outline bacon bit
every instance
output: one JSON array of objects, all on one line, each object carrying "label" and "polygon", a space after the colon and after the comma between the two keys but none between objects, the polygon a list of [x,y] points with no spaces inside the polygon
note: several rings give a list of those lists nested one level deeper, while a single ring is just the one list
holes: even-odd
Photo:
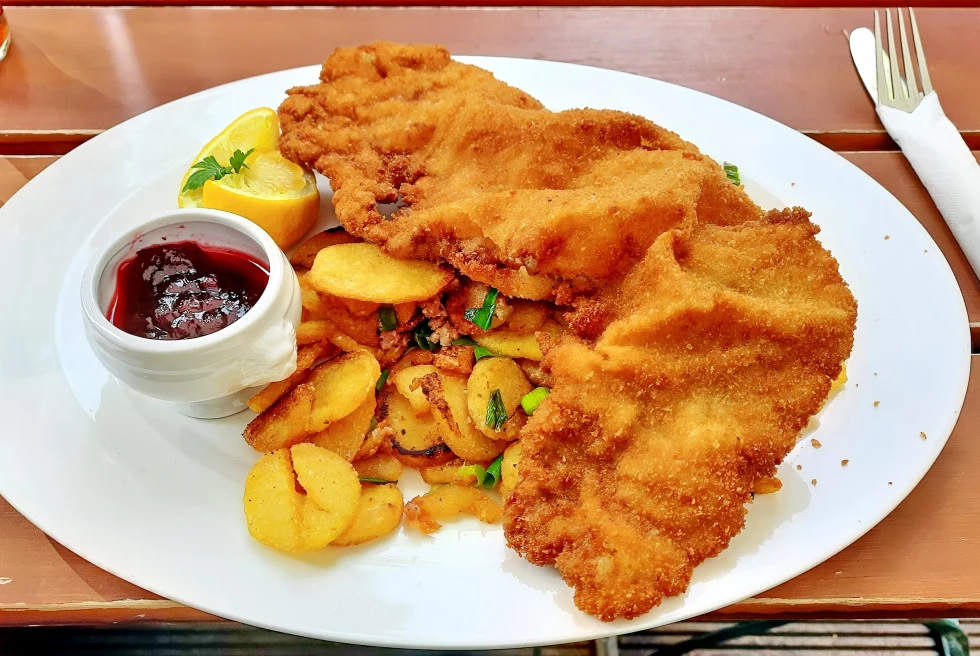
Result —
[{"label": "bacon bit", "polygon": [[920,432],[919,434],[922,439],[925,440],[927,439],[927,435],[923,432]]},{"label": "bacon bit", "polygon": [[815,478],[811,480],[811,484],[812,486],[816,486],[817,484],[817,478],[816,480]]},{"label": "bacon bit", "polygon": [[878,400],[874,401],[874,407],[879,407],[880,403],[880,401],[876,401]]},{"label": "bacon bit", "polygon": [[433,298],[421,304],[421,308],[423,315],[427,318],[445,317],[448,316],[447,312],[441,301],[437,298]]},{"label": "bacon bit", "polygon": [[843,459],[841,462],[841,466],[844,467],[845,467],[848,465],[849,461],[848,459]]},{"label": "bacon bit", "polygon": [[814,438],[812,439],[811,440],[811,445],[815,448],[821,448],[822,444],[816,439]]}]

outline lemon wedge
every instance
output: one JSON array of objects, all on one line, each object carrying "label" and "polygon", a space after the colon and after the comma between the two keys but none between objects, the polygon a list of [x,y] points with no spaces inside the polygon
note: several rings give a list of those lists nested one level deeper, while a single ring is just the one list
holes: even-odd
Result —
[{"label": "lemon wedge", "polygon": [[[248,111],[237,118],[206,144],[192,161],[192,165],[212,155],[223,165],[227,165],[236,148],[246,152],[251,148],[255,149],[255,154],[278,149],[279,127],[277,113],[269,108],[264,107]],[[199,188],[194,190],[183,191],[185,184],[194,170],[189,168],[180,183],[178,201],[178,207],[203,207],[203,190]]]},{"label": "lemon wedge", "polygon": [[312,174],[284,158],[278,151],[279,127],[277,114],[273,109],[263,107],[251,110],[238,117],[208,143],[193,160],[195,164],[212,155],[220,165],[227,165],[236,149],[250,153],[239,173],[230,173],[217,180],[209,180],[199,189],[183,190],[194,169],[188,169],[181,182],[178,200],[178,207],[201,207],[228,211],[250,219],[268,232],[282,249],[291,248],[315,223],[319,215],[319,194]]},{"label": "lemon wedge", "polygon": [[294,246],[316,222],[319,216],[320,200],[314,176],[296,164],[286,160],[277,150],[260,153],[252,153],[246,160],[247,168],[242,168],[240,173],[226,175],[218,180],[208,180],[203,187],[203,207],[231,212],[249,219],[264,229],[283,250]]}]

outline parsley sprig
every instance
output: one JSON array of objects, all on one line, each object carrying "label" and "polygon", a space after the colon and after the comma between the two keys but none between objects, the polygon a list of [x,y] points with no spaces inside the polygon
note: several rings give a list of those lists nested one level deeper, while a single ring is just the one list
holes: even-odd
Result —
[{"label": "parsley sprig", "polygon": [[229,165],[221,166],[214,156],[208,156],[190,168],[199,169],[190,175],[182,191],[186,191],[199,189],[210,179],[218,180],[227,175],[240,172],[243,168],[250,168],[244,161],[255,149],[251,148],[246,153],[237,148],[229,160]]}]

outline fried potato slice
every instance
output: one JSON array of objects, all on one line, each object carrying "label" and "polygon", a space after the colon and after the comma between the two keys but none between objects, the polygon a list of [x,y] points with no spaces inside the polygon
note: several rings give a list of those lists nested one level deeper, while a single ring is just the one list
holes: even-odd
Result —
[{"label": "fried potato slice", "polygon": [[334,245],[319,252],[307,277],[309,284],[319,291],[343,298],[379,303],[394,304],[426,300],[438,294],[455,277],[452,272],[430,262],[399,259],[386,254],[377,245],[365,243]]},{"label": "fried potato slice", "polygon": [[354,520],[345,532],[331,543],[336,546],[348,546],[360,544],[382,537],[397,529],[402,517],[404,500],[401,491],[393,484],[381,485],[363,484],[360,499]]},{"label": "fried potato slice", "polygon": [[288,447],[301,441],[310,433],[309,426],[313,404],[317,395],[315,387],[307,382],[298,385],[283,396],[264,412],[255,417],[247,426],[243,434],[245,441],[257,451],[268,452]]},{"label": "fried potato slice", "polygon": [[480,335],[474,335],[473,339],[480,345],[489,349],[498,355],[514,358],[524,358],[530,360],[539,361],[543,359],[543,354],[534,334],[525,334],[513,333],[503,329]]},{"label": "fried potato slice", "polygon": [[330,424],[324,429],[308,437],[309,442],[336,453],[349,462],[353,461],[369,432],[376,408],[376,398],[374,394],[369,394],[365,400],[350,414]]},{"label": "fried potato slice", "polygon": [[[289,449],[281,449],[263,456],[253,467],[246,480],[243,502],[249,532],[256,540],[274,548],[291,552],[318,549],[327,545],[344,532],[354,519],[360,495],[360,484],[352,467],[336,455],[312,445],[302,444]],[[307,494],[301,493],[296,487],[298,477]]]},{"label": "fried potato slice", "polygon": [[548,307],[543,303],[518,299],[510,300],[513,309],[506,323],[508,332],[525,335],[531,334],[540,329],[550,314]]},{"label": "fried potato slice", "polygon": [[360,477],[365,478],[372,478],[392,482],[397,482],[401,477],[403,470],[403,465],[395,456],[390,453],[378,453],[370,457],[355,463],[354,467]]},{"label": "fried potato slice", "polygon": [[328,342],[345,352],[353,352],[363,350],[372,351],[369,347],[361,344],[346,334],[332,321],[328,319],[309,319],[302,322],[297,329],[297,345],[303,345],[321,341]]},{"label": "fried potato slice", "polygon": [[431,485],[446,484],[451,484],[467,486],[475,484],[477,480],[476,474],[471,472],[463,473],[463,468],[471,464],[478,464],[485,469],[491,463],[468,463],[460,458],[456,458],[444,464],[426,467],[419,470],[423,481]]},{"label": "fried potato slice", "polygon": [[318,233],[312,236],[297,247],[289,259],[290,263],[295,267],[308,269],[312,267],[316,254],[324,248],[340,244],[355,243],[361,241],[346,231],[341,225]]},{"label": "fried potato slice", "polygon": [[373,456],[381,450],[385,445],[390,443],[392,431],[390,426],[386,425],[379,425],[369,432],[354,458],[355,463]]},{"label": "fried potato slice", "polygon": [[431,414],[420,416],[416,414],[409,401],[395,389],[383,392],[382,403],[382,415],[391,430],[391,447],[396,458],[409,467],[421,468],[441,464],[453,459],[454,455],[444,440]]},{"label": "fried potato slice", "polygon": [[[445,303],[446,310],[454,327],[461,333],[473,336],[487,334],[485,330],[465,318],[465,312],[469,309],[482,307],[490,287],[480,282],[468,280],[447,295]],[[498,294],[494,315],[491,319],[490,329],[495,330],[507,321],[512,309],[507,299]]]},{"label": "fried potato slice", "polygon": [[412,349],[404,354],[391,368],[392,377],[400,371],[408,367],[426,364],[433,364],[434,354],[430,351],[419,349]]},{"label": "fried potato slice", "polygon": [[[300,538],[306,548],[319,548],[332,542],[348,528],[353,521],[360,498],[360,483],[356,472],[350,464],[335,453],[308,443],[294,445],[290,450],[293,466],[298,482],[306,492],[306,496],[309,502],[304,509]],[[309,505],[316,505],[312,510]]]},{"label": "fried potato slice", "polygon": [[248,529],[253,538],[267,546],[286,551],[297,551],[301,549],[300,530],[302,507],[307,499],[295,489],[295,477],[288,449],[279,449],[260,458],[251,469],[246,479],[244,493],[244,510]]},{"label": "fried potato slice", "polygon": [[[521,430],[527,421],[527,417],[521,406],[521,398],[533,389],[520,368],[510,357],[486,357],[477,362],[467,382],[467,405],[470,417],[476,428],[489,438],[512,441],[519,438]],[[486,420],[491,393],[498,391],[508,418],[498,432],[493,426],[488,426]]]},{"label": "fried potato slice", "polygon": [[512,443],[505,449],[501,466],[501,480],[499,490],[501,498],[506,502],[513,491],[517,483],[518,469],[521,453],[521,442],[517,441]]},{"label": "fried potato slice", "polygon": [[466,379],[459,375],[443,373],[430,373],[420,379],[422,390],[432,407],[432,413],[443,440],[456,455],[466,460],[476,462],[492,460],[503,451],[507,443],[504,441],[491,439],[478,430],[470,418],[467,406],[467,394]]},{"label": "fried potato slice", "polygon": [[425,364],[407,367],[398,371],[393,375],[394,383],[399,392],[409,401],[416,415],[421,416],[430,414],[431,407],[419,384],[415,384],[413,389],[413,383],[424,375],[438,371],[434,365]]},{"label": "fried potato slice", "polygon": [[404,511],[409,524],[414,526],[423,534],[431,534],[442,526],[437,520],[444,520],[463,514],[469,514],[486,523],[500,523],[503,511],[502,505],[478,488],[455,485],[436,486],[424,495],[416,497],[406,505]]},{"label": "fried potato slice", "polygon": [[374,394],[376,383],[380,375],[380,366],[372,354],[363,350],[343,354],[316,367],[312,372],[308,381],[316,390],[316,396],[310,416],[309,427],[311,432],[323,431],[329,424],[349,415],[363,403],[368,396]]},{"label": "fried potato slice", "polygon": [[261,413],[270,407],[282,396],[307,378],[310,370],[316,361],[322,357],[330,357],[337,350],[331,343],[315,342],[299,347],[297,353],[297,366],[295,372],[284,380],[271,383],[247,401],[249,408],[257,413]]}]

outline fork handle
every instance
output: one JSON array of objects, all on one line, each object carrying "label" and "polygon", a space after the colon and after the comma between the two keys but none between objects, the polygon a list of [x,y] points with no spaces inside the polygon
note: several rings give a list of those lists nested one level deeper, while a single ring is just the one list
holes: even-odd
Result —
[{"label": "fork handle", "polygon": [[879,105],[876,110],[889,133],[897,143],[931,196],[977,275],[980,276],[980,166],[952,122],[945,116],[936,93],[929,93],[911,114],[890,107]]}]

